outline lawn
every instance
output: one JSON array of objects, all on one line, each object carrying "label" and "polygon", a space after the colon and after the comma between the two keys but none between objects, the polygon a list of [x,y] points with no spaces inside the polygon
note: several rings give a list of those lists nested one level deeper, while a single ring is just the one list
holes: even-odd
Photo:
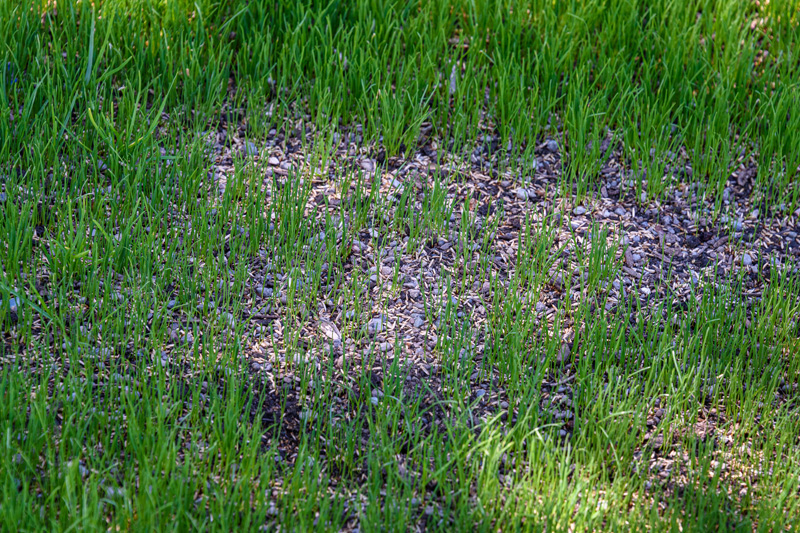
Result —
[{"label": "lawn", "polygon": [[800,4],[797,0],[180,0],[0,1],[0,531],[584,531],[588,530],[757,531],[797,530],[800,520]]}]

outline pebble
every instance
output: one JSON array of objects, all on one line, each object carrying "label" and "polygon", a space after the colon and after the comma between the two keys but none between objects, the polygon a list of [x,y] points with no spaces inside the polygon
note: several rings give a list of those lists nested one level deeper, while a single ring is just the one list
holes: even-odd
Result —
[{"label": "pebble", "polygon": [[421,316],[417,316],[415,319],[414,323],[414,327],[417,328],[419,328],[423,326],[425,321],[424,320]]},{"label": "pebble", "polygon": [[370,159],[364,159],[360,161],[360,165],[362,169],[368,172],[372,172],[375,170],[375,166],[374,162]]},{"label": "pebble", "polygon": [[742,231],[743,227],[743,225],[742,221],[736,221],[734,225],[734,229],[737,233],[738,232]]},{"label": "pebble", "polygon": [[[213,310],[215,307],[215,303],[212,301],[205,302],[205,309],[209,311]],[[204,304],[202,303],[201,303],[196,306],[197,311],[202,312],[204,309]]]},{"label": "pebble", "polygon": [[168,301],[166,306],[168,310],[170,310],[174,308],[176,304],[176,300],[173,299]]},{"label": "pebble", "polygon": [[[10,311],[16,313],[18,310],[19,305],[19,301],[17,298],[13,297],[9,299],[9,307]],[[3,301],[1,300],[0,300],[1,303]]]},{"label": "pebble", "polygon": [[551,139],[546,141],[545,146],[548,151],[553,152],[557,152],[558,150],[558,145],[557,141]]},{"label": "pebble", "polygon": [[544,311],[546,307],[544,303],[540,302],[538,302],[535,307],[537,312],[541,312],[540,313]]},{"label": "pebble", "polygon": [[574,214],[579,216],[585,214],[587,210],[582,206],[577,206],[573,211]]},{"label": "pebble", "polygon": [[259,153],[258,149],[254,143],[248,141],[248,142],[245,143],[244,151],[245,155],[250,156],[257,156]]},{"label": "pebble", "polygon": [[749,266],[752,265],[753,262],[751,256],[747,253],[746,252],[743,256],[743,263],[745,266]]},{"label": "pebble", "polygon": [[521,200],[527,200],[528,196],[528,191],[524,188],[520,187],[516,189],[515,188],[514,192],[517,198]]},{"label": "pebble", "polygon": [[280,163],[279,159],[277,157],[273,156],[270,156],[268,160],[269,165],[274,166],[278,166]]},{"label": "pebble", "polygon": [[614,212],[619,216],[623,216],[626,215],[626,210],[623,208],[620,207],[616,208]]},{"label": "pebble", "polygon": [[6,193],[0,193],[0,202],[4,202],[6,201],[7,197]]},{"label": "pebble", "polygon": [[565,360],[570,356],[571,350],[570,346],[567,343],[563,344],[559,352],[559,354],[557,358],[557,362],[560,362]]},{"label": "pebble", "polygon": [[379,346],[379,350],[382,352],[386,352],[392,349],[392,344],[388,342],[381,342]]},{"label": "pebble", "polygon": [[476,397],[479,398],[483,397],[486,393],[487,392],[483,389],[478,389],[475,394],[476,394]]},{"label": "pebble", "polygon": [[384,326],[383,322],[383,318],[379,316],[371,319],[367,324],[367,331],[370,335],[374,335],[383,331]]},{"label": "pebble", "polygon": [[273,296],[274,291],[273,288],[265,287],[256,287],[255,291],[259,295],[265,298],[269,298]]}]

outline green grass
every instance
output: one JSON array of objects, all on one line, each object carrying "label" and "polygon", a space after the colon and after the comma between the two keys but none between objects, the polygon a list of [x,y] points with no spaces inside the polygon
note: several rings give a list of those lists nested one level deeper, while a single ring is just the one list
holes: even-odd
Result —
[{"label": "green grass", "polygon": [[[704,278],[688,301],[676,301],[668,278],[645,306],[632,297],[606,308],[613,282],[623,279],[624,236],[596,226],[566,242],[556,236],[571,214],[556,207],[522,217],[518,255],[503,273],[494,269],[503,204],[478,217],[468,198],[454,193],[467,179],[458,172],[433,172],[418,192],[406,185],[393,196],[382,192],[379,171],[340,165],[342,149],[389,163],[403,161],[432,139],[442,168],[483,150],[484,175],[499,171],[527,186],[539,144],[557,138],[562,160],[556,195],[576,204],[596,194],[606,157],[602,141],[621,146],[627,187],[642,204],[663,200],[678,187],[693,186],[711,221],[730,214],[721,198],[734,169],[747,160],[758,162],[752,198],[780,217],[800,207],[799,4],[795,1],[672,0],[586,1],[391,0],[240,2],[121,0],[49,3],[0,2],[0,529],[11,531],[72,530],[336,530],[357,525],[362,530],[776,530],[796,527],[800,510],[800,460],[798,407],[800,283],[795,265],[774,271],[757,298],[742,297],[746,279]],[[426,323],[438,322],[427,369],[442,389],[410,391],[401,340],[382,354],[363,327],[377,313],[368,294],[371,270],[351,265],[371,231],[410,258],[441,238],[457,243],[456,265],[421,281]],[[322,309],[340,309],[342,337],[358,344],[363,361],[342,360],[305,340]],[[270,175],[265,150],[296,129],[306,164]],[[549,321],[533,310],[557,271],[580,298],[564,298]],[[235,150],[223,188],[214,178],[214,142],[256,145],[259,160]],[[392,269],[376,298],[386,306],[406,281],[399,261],[376,253],[368,267]],[[477,328],[452,300],[486,282],[486,318]],[[273,382],[247,363],[254,346],[271,346],[272,365],[293,376]],[[506,394],[508,406],[484,414],[471,374]],[[712,418],[731,442],[703,438],[694,428]],[[311,207],[312,179],[330,186],[324,209]],[[274,281],[274,292],[253,308],[253,287],[269,285],[255,274]],[[643,438],[656,409],[659,415],[660,447]],[[656,456],[675,460],[666,476],[649,468]],[[688,160],[692,173],[675,173],[674,154]],[[256,331],[248,317],[281,316]],[[565,331],[573,332],[570,355],[563,357]]]}]

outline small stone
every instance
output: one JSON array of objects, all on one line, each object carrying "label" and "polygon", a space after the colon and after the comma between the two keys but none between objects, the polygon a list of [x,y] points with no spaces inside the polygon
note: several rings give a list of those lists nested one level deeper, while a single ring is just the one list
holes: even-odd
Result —
[{"label": "small stone", "polygon": [[548,151],[553,152],[557,152],[558,150],[558,145],[557,141],[551,139],[546,141],[545,146]]},{"label": "small stone", "polygon": [[509,403],[505,401],[501,401],[500,403],[500,407],[503,409],[508,409],[509,405]]},{"label": "small stone", "polygon": [[269,165],[274,166],[278,166],[280,163],[279,159],[277,157],[273,156],[270,156],[268,160]]},{"label": "small stone", "polygon": [[743,256],[743,263],[745,266],[749,266],[752,265],[753,261],[751,257],[748,253],[745,253]]},{"label": "small stone", "polygon": [[257,156],[259,153],[258,149],[254,143],[248,141],[248,142],[245,143],[244,149],[244,153],[245,155],[253,157],[253,156]]},{"label": "small stone", "polygon": [[478,389],[475,394],[476,394],[476,397],[479,398],[483,397],[486,393],[487,392],[483,389]]},{"label": "small stone", "polygon": [[739,220],[735,222],[734,226],[734,230],[737,232],[738,232],[742,231],[743,227],[743,225],[742,221]]},{"label": "small stone", "polygon": [[360,161],[360,165],[362,169],[368,172],[372,172],[375,170],[375,166],[374,162],[370,159],[364,159]]},{"label": "small stone", "polygon": [[[205,303],[205,308],[206,311],[210,311],[214,309],[215,308],[215,304],[213,301],[209,301]],[[201,303],[197,305],[196,309],[200,312],[204,311],[204,304],[202,303]]]},{"label": "small stone", "polygon": [[176,304],[176,300],[173,299],[168,301],[166,306],[168,310],[170,310],[174,308]]},{"label": "small stone", "polygon": [[626,215],[626,211],[624,208],[620,207],[619,207],[614,210],[614,213],[618,215],[619,216],[624,216]]},{"label": "small stone", "polygon": [[521,200],[527,200],[528,196],[528,191],[524,188],[521,187],[516,189],[515,188],[514,192],[517,198]]},{"label": "small stone", "polygon": [[7,197],[6,193],[1,193],[0,191],[0,203],[5,202],[7,198]]},{"label": "small stone", "polygon": [[383,322],[383,318],[379,316],[371,319],[367,325],[367,331],[370,335],[374,335],[383,331],[384,326]]},{"label": "small stone", "polygon": [[574,214],[578,216],[585,214],[587,210],[582,206],[577,206],[573,211]]},{"label": "small stone", "polygon": [[581,223],[578,221],[574,220],[570,222],[570,226],[573,230],[577,230],[579,227],[580,229]]},{"label": "small stone", "polygon": [[370,398],[370,402],[374,405],[376,405],[379,403],[379,399],[375,396],[371,396]]},{"label": "small stone", "polygon": [[537,302],[536,307],[535,305],[536,311],[540,313],[544,311],[546,307],[545,304],[541,302]]},{"label": "small stone", "polygon": [[381,342],[379,346],[379,350],[382,352],[387,352],[392,349],[392,344],[388,342]]},{"label": "small stone", "polygon": [[557,358],[557,362],[561,362],[565,360],[570,356],[571,351],[571,347],[566,343],[562,345]]},{"label": "small stone", "polygon": [[417,316],[414,321],[414,326],[415,328],[419,328],[423,326],[425,321],[424,320],[421,316]]},{"label": "small stone", "polygon": [[9,308],[12,313],[16,313],[18,312],[19,304],[19,299],[12,296],[9,300]]},{"label": "small stone", "polygon": [[267,287],[256,287],[255,292],[259,295],[265,298],[270,298],[272,297],[274,292],[273,288]]}]

